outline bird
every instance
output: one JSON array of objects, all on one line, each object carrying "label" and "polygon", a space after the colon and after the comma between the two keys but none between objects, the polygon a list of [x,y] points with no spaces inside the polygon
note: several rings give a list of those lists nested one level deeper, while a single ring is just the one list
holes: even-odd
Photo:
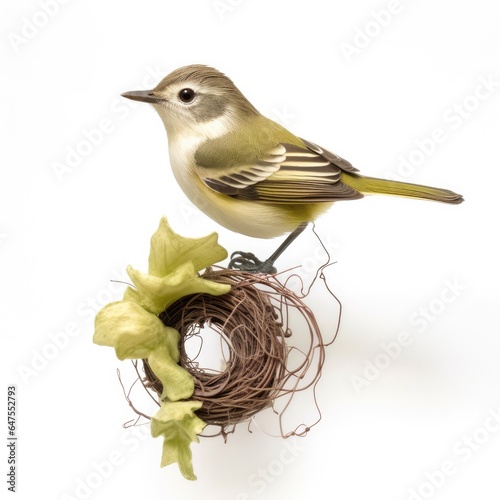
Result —
[{"label": "bird", "polygon": [[294,134],[278,123],[261,114],[236,86],[230,78],[213,67],[199,64],[193,64],[173,70],[152,89],[130,91],[120,94],[125,98],[151,104],[160,117],[167,132],[170,163],[176,181],[193,204],[220,225],[234,232],[257,238],[273,238],[289,233],[287,238],[269,258],[262,261],[250,252],[234,252],[228,267],[254,273],[276,273],[275,261],[308,225],[329,209],[334,202],[359,199],[368,194],[392,195],[457,204],[464,200],[461,195],[449,190],[397,181],[364,176],[348,161],[336,154]]}]

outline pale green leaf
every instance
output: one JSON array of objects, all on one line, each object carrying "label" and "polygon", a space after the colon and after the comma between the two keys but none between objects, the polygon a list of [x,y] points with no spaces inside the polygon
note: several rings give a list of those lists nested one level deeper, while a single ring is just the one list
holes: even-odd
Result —
[{"label": "pale green leaf", "polygon": [[111,303],[103,307],[97,314],[95,320],[95,329],[93,339],[94,343],[115,348],[116,354],[119,359],[139,359],[147,357],[159,344],[165,334],[166,327],[158,317],[146,311],[139,305],[130,301],[120,301]]},{"label": "pale green leaf", "polygon": [[194,391],[194,380],[189,372],[177,364],[179,359],[179,355],[178,344],[179,334],[175,329],[167,327],[164,338],[161,343],[148,355],[148,362],[152,370],[157,377],[162,382],[163,390],[161,397],[162,400],[166,398],[171,401],[177,401],[181,399],[187,399],[191,397]]},{"label": "pale green leaf", "polygon": [[149,259],[149,274],[159,277],[165,276],[173,271],[182,264],[188,261],[192,262],[194,270],[198,271],[227,258],[227,251],[217,243],[219,236],[215,233],[199,238],[189,238],[181,236],[174,232],[168,223],[167,219],[163,217],[156,232],[152,235]]},{"label": "pale green leaf", "polygon": [[190,447],[191,443],[199,441],[198,436],[203,430],[206,424],[193,413],[202,406],[202,402],[196,401],[187,401],[185,402],[164,402],[157,413],[152,417],[151,424],[151,432],[153,437],[163,436],[164,439],[161,463],[161,467],[177,462],[181,472],[186,479],[195,480],[196,476],[193,469],[192,462],[192,455]]},{"label": "pale green leaf", "polygon": [[127,292],[132,294],[135,300],[139,300],[142,307],[154,314],[158,314],[162,312],[181,297],[197,293],[205,293],[215,295],[219,295],[228,293],[230,289],[230,285],[218,283],[208,280],[202,278],[197,275],[193,266],[192,262],[188,261],[179,266],[169,274],[161,278],[150,274],[145,274],[128,266],[127,271],[132,281],[136,288],[135,292]]}]

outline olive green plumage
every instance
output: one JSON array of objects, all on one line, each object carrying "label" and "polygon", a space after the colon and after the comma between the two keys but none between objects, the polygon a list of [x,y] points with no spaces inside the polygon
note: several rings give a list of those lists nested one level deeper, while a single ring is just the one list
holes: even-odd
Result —
[{"label": "olive green plumage", "polygon": [[191,65],[176,70],[164,78],[153,90],[129,92],[122,95],[129,98],[151,103],[159,114],[165,126],[169,141],[170,162],[175,176],[180,186],[195,205],[220,224],[234,231],[256,237],[273,237],[293,230],[299,225],[313,220],[329,208],[333,202],[358,199],[369,193],[399,196],[457,204],[463,201],[462,196],[449,190],[403,182],[365,177],[347,161],[335,154],[295,135],[282,126],[260,114],[227,76],[212,68],[201,65]]}]

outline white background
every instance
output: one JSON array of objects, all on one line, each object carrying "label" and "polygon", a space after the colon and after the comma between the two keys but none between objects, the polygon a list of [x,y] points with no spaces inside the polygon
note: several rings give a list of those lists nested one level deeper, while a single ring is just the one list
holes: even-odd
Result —
[{"label": "white background", "polygon": [[[497,3],[493,0],[335,1],[200,0],[123,2],[26,0],[1,5],[2,100],[0,229],[2,376],[4,393],[8,384],[18,385],[18,498],[301,499],[306,497],[379,500],[417,498],[462,499],[499,497],[500,424],[492,418],[500,412],[498,214],[498,187],[500,115],[500,40]],[[192,449],[197,482],[184,481],[175,465],[160,470],[161,441],[149,438],[147,428],[127,432],[120,426],[133,417],[117,381],[116,368],[129,373],[130,366],[115,359],[113,350],[92,344],[94,313],[108,301],[121,299],[122,288],[109,280],[123,278],[126,264],[146,271],[150,237],[163,214],[180,234],[199,237],[216,230],[227,250],[252,250],[265,258],[278,242],[254,240],[227,232],[195,209],[178,188],[169,169],[166,135],[152,108],[120,99],[121,91],[150,87],[171,70],[190,63],[210,64],[227,73],[261,112],[282,122],[298,134],[339,153],[368,175],[385,177],[403,173],[407,181],[447,187],[463,194],[466,200],[460,207],[376,196],[336,205],[316,226],[336,262],[328,271],[329,284],[344,306],[340,337],[329,349],[318,396],[324,419],[304,439],[289,440],[292,451],[285,452],[284,441],[242,426],[228,441],[204,439]],[[280,268],[303,263],[310,267],[321,253],[310,232],[278,263]],[[56,164],[66,164],[68,149],[81,147],[87,155],[69,171],[57,174]],[[336,322],[329,304],[318,299],[312,307],[323,322]],[[382,348],[400,337],[411,338],[411,343],[389,359]],[[88,150],[81,142],[98,127],[106,129]],[[428,145],[436,128],[442,131],[440,144]],[[413,160],[413,168],[401,171],[402,158]],[[417,142],[428,144],[426,156],[418,152]],[[0,458],[7,468],[6,447]]]}]

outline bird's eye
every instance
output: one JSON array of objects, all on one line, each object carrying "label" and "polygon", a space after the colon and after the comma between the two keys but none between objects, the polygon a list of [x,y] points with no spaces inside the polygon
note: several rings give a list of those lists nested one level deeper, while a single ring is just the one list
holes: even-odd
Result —
[{"label": "bird's eye", "polygon": [[189,103],[193,101],[196,95],[195,91],[193,89],[189,88],[185,88],[180,91],[178,95],[180,100],[185,103]]}]

